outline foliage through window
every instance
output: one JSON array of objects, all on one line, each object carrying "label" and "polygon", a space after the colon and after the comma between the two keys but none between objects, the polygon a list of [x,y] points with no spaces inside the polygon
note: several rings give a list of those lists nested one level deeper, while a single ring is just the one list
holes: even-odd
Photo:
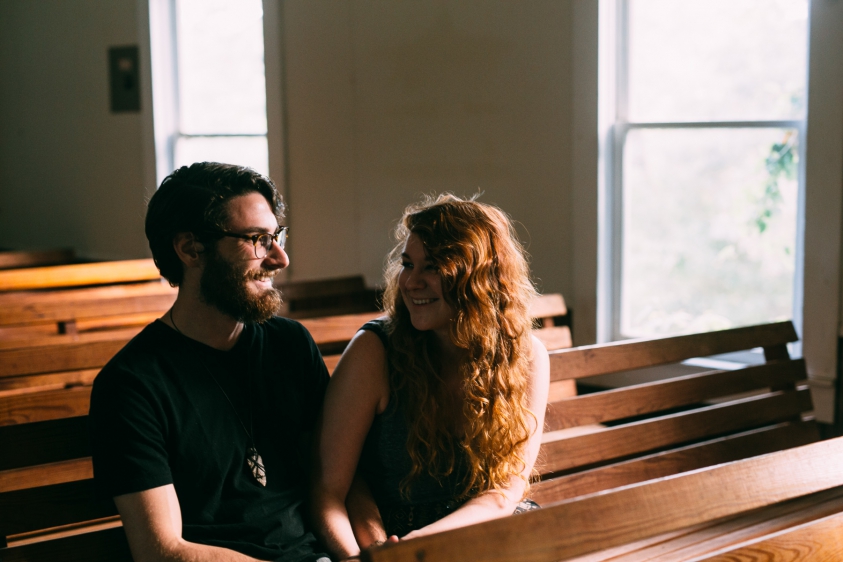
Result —
[{"label": "foliage through window", "polygon": [[808,0],[708,0],[704,2],[665,0],[608,0],[616,6],[617,36],[614,124],[610,130],[614,158],[609,175],[611,204],[615,206],[612,256],[612,337],[628,337],[703,331],[791,318],[793,308],[799,203],[807,71]]}]

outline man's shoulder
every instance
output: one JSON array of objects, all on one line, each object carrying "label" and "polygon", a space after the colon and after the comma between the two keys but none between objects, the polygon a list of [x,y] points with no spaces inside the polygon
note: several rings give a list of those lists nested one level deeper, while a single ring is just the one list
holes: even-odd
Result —
[{"label": "man's shoulder", "polygon": [[110,359],[102,369],[95,380],[95,386],[102,386],[112,380],[141,375],[153,370],[158,358],[167,352],[165,332],[168,327],[157,321],[147,326]]}]

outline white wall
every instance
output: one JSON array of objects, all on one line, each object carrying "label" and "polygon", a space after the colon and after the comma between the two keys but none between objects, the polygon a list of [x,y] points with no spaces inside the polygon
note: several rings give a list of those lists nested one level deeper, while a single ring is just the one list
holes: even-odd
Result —
[{"label": "white wall", "polygon": [[142,177],[141,113],[109,113],[107,48],[138,43],[136,0],[39,0],[0,2],[0,246],[21,249],[71,247],[84,257],[110,259],[147,256],[143,225],[145,193]]},{"label": "white wall", "polygon": [[[529,246],[535,276],[542,290],[573,293],[572,163],[573,153],[573,3],[556,1],[506,2],[483,0],[452,2],[428,0],[415,2],[371,1],[289,0],[283,3],[287,163],[292,277],[298,280],[363,272],[370,284],[379,283],[384,256],[391,247],[391,231],[405,206],[424,193],[451,191],[464,196],[484,190],[481,200],[496,204],[512,215]],[[596,143],[594,139],[593,169],[596,174]],[[593,113],[596,126],[596,98]]]}]

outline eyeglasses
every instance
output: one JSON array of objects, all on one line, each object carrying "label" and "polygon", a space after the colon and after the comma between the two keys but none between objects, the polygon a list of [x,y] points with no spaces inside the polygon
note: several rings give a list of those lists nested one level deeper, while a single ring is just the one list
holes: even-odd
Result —
[{"label": "eyeglasses", "polygon": [[253,244],[256,258],[261,259],[265,257],[272,246],[273,240],[283,249],[286,243],[289,227],[285,226],[279,226],[275,233],[271,234],[267,233],[250,235],[233,233],[220,230],[215,230],[210,232],[218,235],[236,238],[249,241]]}]

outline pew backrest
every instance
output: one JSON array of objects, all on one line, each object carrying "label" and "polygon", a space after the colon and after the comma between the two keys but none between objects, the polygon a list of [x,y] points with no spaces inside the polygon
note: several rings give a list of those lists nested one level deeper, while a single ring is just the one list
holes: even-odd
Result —
[{"label": "pew backrest", "polygon": [[75,260],[75,252],[71,249],[65,248],[63,249],[42,250],[28,251],[0,251],[0,270],[52,265],[67,264]]},{"label": "pew backrest", "polygon": [[690,359],[762,347],[766,356],[760,364],[741,365],[724,369],[695,369],[699,372],[618,388],[611,388],[555,400],[548,404],[539,469],[542,480],[533,486],[534,500],[546,503],[795,446],[799,446],[819,440],[819,433],[812,416],[812,405],[804,360],[789,358],[786,345],[798,339],[790,321],[772,324],[684,336],[620,342],[551,352],[551,386],[567,381],[588,382],[592,377],[632,369],[666,365]]},{"label": "pew backrest", "polygon": [[[37,561],[66,560],[93,561],[132,561],[113,501],[97,493],[90,469],[87,416],[0,427],[0,450],[4,451],[0,464],[0,559],[7,561]],[[32,468],[25,486],[16,477],[18,472]]]}]

